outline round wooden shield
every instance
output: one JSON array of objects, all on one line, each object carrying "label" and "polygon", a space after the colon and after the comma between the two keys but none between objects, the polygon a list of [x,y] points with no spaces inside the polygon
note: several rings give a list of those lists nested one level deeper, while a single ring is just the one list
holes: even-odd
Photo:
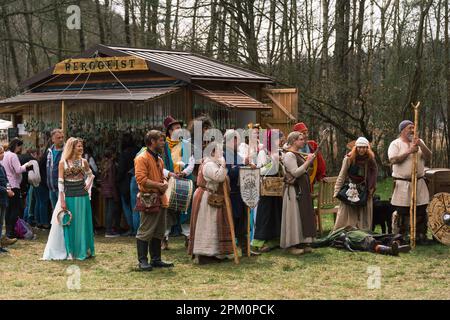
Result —
[{"label": "round wooden shield", "polygon": [[427,209],[428,215],[428,224],[435,238],[442,243],[450,247],[450,193],[436,193],[432,199]]}]

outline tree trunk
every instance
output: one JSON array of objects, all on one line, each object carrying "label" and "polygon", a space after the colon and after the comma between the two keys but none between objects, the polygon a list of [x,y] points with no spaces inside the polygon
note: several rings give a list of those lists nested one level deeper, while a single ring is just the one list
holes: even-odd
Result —
[{"label": "tree trunk", "polygon": [[180,0],[177,0],[176,8],[175,12],[175,16],[173,25],[172,30],[172,38],[174,39],[175,43],[175,48],[178,48],[178,44],[179,26],[179,21],[178,23],[179,17],[179,12]]},{"label": "tree trunk", "polygon": [[62,25],[59,12],[59,0],[53,0],[54,9],[54,13],[55,23],[57,31],[57,55],[58,61],[62,61],[63,59],[62,49],[63,47],[63,34]]},{"label": "tree trunk", "polygon": [[321,58],[321,63],[320,65],[321,69],[320,73],[321,79],[321,83],[322,95],[324,92],[324,87],[325,83],[328,78],[328,48],[329,34],[328,30],[329,26],[329,19],[328,15],[329,9],[329,0],[322,0],[322,30],[323,38]]},{"label": "tree trunk", "polygon": [[193,52],[197,52],[197,46],[198,48],[197,41],[197,17],[198,6],[199,0],[195,0],[194,3],[193,9],[192,24],[192,32],[190,45],[192,53]]},{"label": "tree trunk", "polygon": [[37,58],[34,46],[33,28],[32,23],[32,18],[30,14],[28,13],[30,9],[28,7],[27,2],[26,0],[22,0],[23,5],[25,13],[24,16],[26,24],[27,34],[29,46],[28,50],[29,50],[30,57],[29,62],[32,68],[34,74],[38,73],[39,69]]},{"label": "tree trunk", "polygon": [[12,32],[10,27],[10,23],[9,18],[7,15],[7,8],[5,4],[3,4],[1,8],[2,8],[3,21],[5,29],[7,40],[8,38],[8,49],[11,57],[13,70],[16,78],[17,84],[19,84],[22,80],[20,72],[20,70],[13,39]]},{"label": "tree trunk", "polygon": [[158,20],[158,14],[159,0],[151,0],[151,21],[150,23],[151,27],[150,40],[150,45],[152,48],[156,48],[158,43],[158,36],[157,32]]},{"label": "tree trunk", "polygon": [[213,55],[213,47],[215,40],[217,28],[217,19],[218,21],[217,12],[217,0],[212,0],[211,3],[211,17],[210,24],[207,41],[206,44],[205,53],[207,56],[212,57]]},{"label": "tree trunk", "polygon": [[449,2],[444,0],[445,6],[445,29],[444,33],[445,41],[446,68],[446,73],[447,95],[447,129],[446,127],[447,135],[446,143],[447,155],[447,167],[450,168],[450,48],[449,29],[450,25],[449,24],[450,15],[449,14]]},{"label": "tree trunk", "polygon": [[124,0],[124,20],[125,40],[125,44],[126,42],[127,46],[131,46],[131,42],[130,25],[130,15],[129,17],[130,9],[130,0]]},{"label": "tree trunk", "polygon": [[[79,34],[79,40],[80,52],[82,52],[86,50],[86,46],[85,39],[83,21],[84,23],[84,19],[81,16],[81,20]],[[82,7],[81,4],[82,0],[78,0],[77,3],[77,4],[80,8]]]},{"label": "tree trunk", "polygon": [[423,41],[423,36],[425,20],[428,14],[430,7],[434,0],[430,0],[425,4],[423,1],[421,4],[421,12],[417,34],[416,38],[415,57],[415,70],[411,84],[407,102],[404,106],[403,113],[404,119],[408,113],[411,109],[411,103],[417,103],[418,98],[421,86],[422,68]]},{"label": "tree trunk", "polygon": [[223,0],[220,0],[220,5],[222,12],[220,13],[221,17],[220,20],[218,34],[218,48],[217,59],[221,61],[225,61],[225,44],[226,26],[227,20],[226,22],[227,16],[227,11],[223,3]]},{"label": "tree trunk", "polygon": [[[99,28],[99,34],[100,42],[101,44],[105,44],[105,35],[104,24],[104,20],[102,12],[101,5],[99,0],[95,0],[96,10],[97,19]],[[23,0],[25,1],[27,0]]]},{"label": "tree trunk", "polygon": [[171,0],[166,0],[166,7],[164,27],[165,45],[166,48],[169,49],[172,47],[172,42],[171,23],[171,16],[172,4]]}]

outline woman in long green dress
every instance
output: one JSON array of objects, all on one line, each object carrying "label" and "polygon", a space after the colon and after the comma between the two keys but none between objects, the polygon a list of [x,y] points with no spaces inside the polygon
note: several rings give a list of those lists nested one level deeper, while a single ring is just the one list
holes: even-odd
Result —
[{"label": "woman in long green dress", "polygon": [[[59,164],[59,174],[58,185],[59,193],[58,204],[56,205],[52,220],[52,227],[44,254],[43,260],[57,260],[72,259],[83,260],[90,257],[95,256],[94,241],[94,233],[92,221],[92,213],[89,193],[94,179],[94,177],[87,161],[82,158],[83,152],[83,141],[78,138],[69,138],[65,145],[61,160]],[[70,212],[72,216],[71,220],[69,214],[62,215],[61,210]]]}]

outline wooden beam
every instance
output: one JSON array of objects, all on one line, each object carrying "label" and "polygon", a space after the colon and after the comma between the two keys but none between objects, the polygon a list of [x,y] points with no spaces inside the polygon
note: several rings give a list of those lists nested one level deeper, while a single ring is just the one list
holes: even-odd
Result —
[{"label": "wooden beam", "polygon": [[186,117],[186,121],[188,124],[192,120],[194,116],[193,99],[193,93],[191,87],[186,87],[184,88],[185,102]]},{"label": "wooden beam", "polygon": [[284,88],[280,89],[264,89],[262,90],[266,93],[297,93],[297,88]]},{"label": "wooden beam", "polygon": [[26,105],[20,105],[16,106],[12,106],[4,107],[0,107],[0,114],[6,114],[15,113],[19,111],[22,111]]},{"label": "wooden beam", "polygon": [[271,93],[267,92],[266,93],[267,97],[269,97],[278,108],[284,113],[285,113],[288,118],[293,121],[296,121],[296,118],[280,103]]},{"label": "wooden beam", "polygon": [[64,100],[62,100],[61,103],[61,128],[63,132],[65,139],[67,139],[67,129],[66,124],[67,126],[66,119],[66,109]]}]

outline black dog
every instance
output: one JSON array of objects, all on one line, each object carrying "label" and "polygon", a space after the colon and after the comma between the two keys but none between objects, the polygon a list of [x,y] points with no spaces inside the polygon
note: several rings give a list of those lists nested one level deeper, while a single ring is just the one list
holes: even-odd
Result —
[{"label": "black dog", "polygon": [[374,194],[373,201],[373,216],[372,231],[374,231],[376,225],[381,225],[382,233],[385,234],[387,229],[388,233],[392,233],[392,216],[395,211],[395,207],[391,205],[390,201],[380,200],[380,196]]}]

